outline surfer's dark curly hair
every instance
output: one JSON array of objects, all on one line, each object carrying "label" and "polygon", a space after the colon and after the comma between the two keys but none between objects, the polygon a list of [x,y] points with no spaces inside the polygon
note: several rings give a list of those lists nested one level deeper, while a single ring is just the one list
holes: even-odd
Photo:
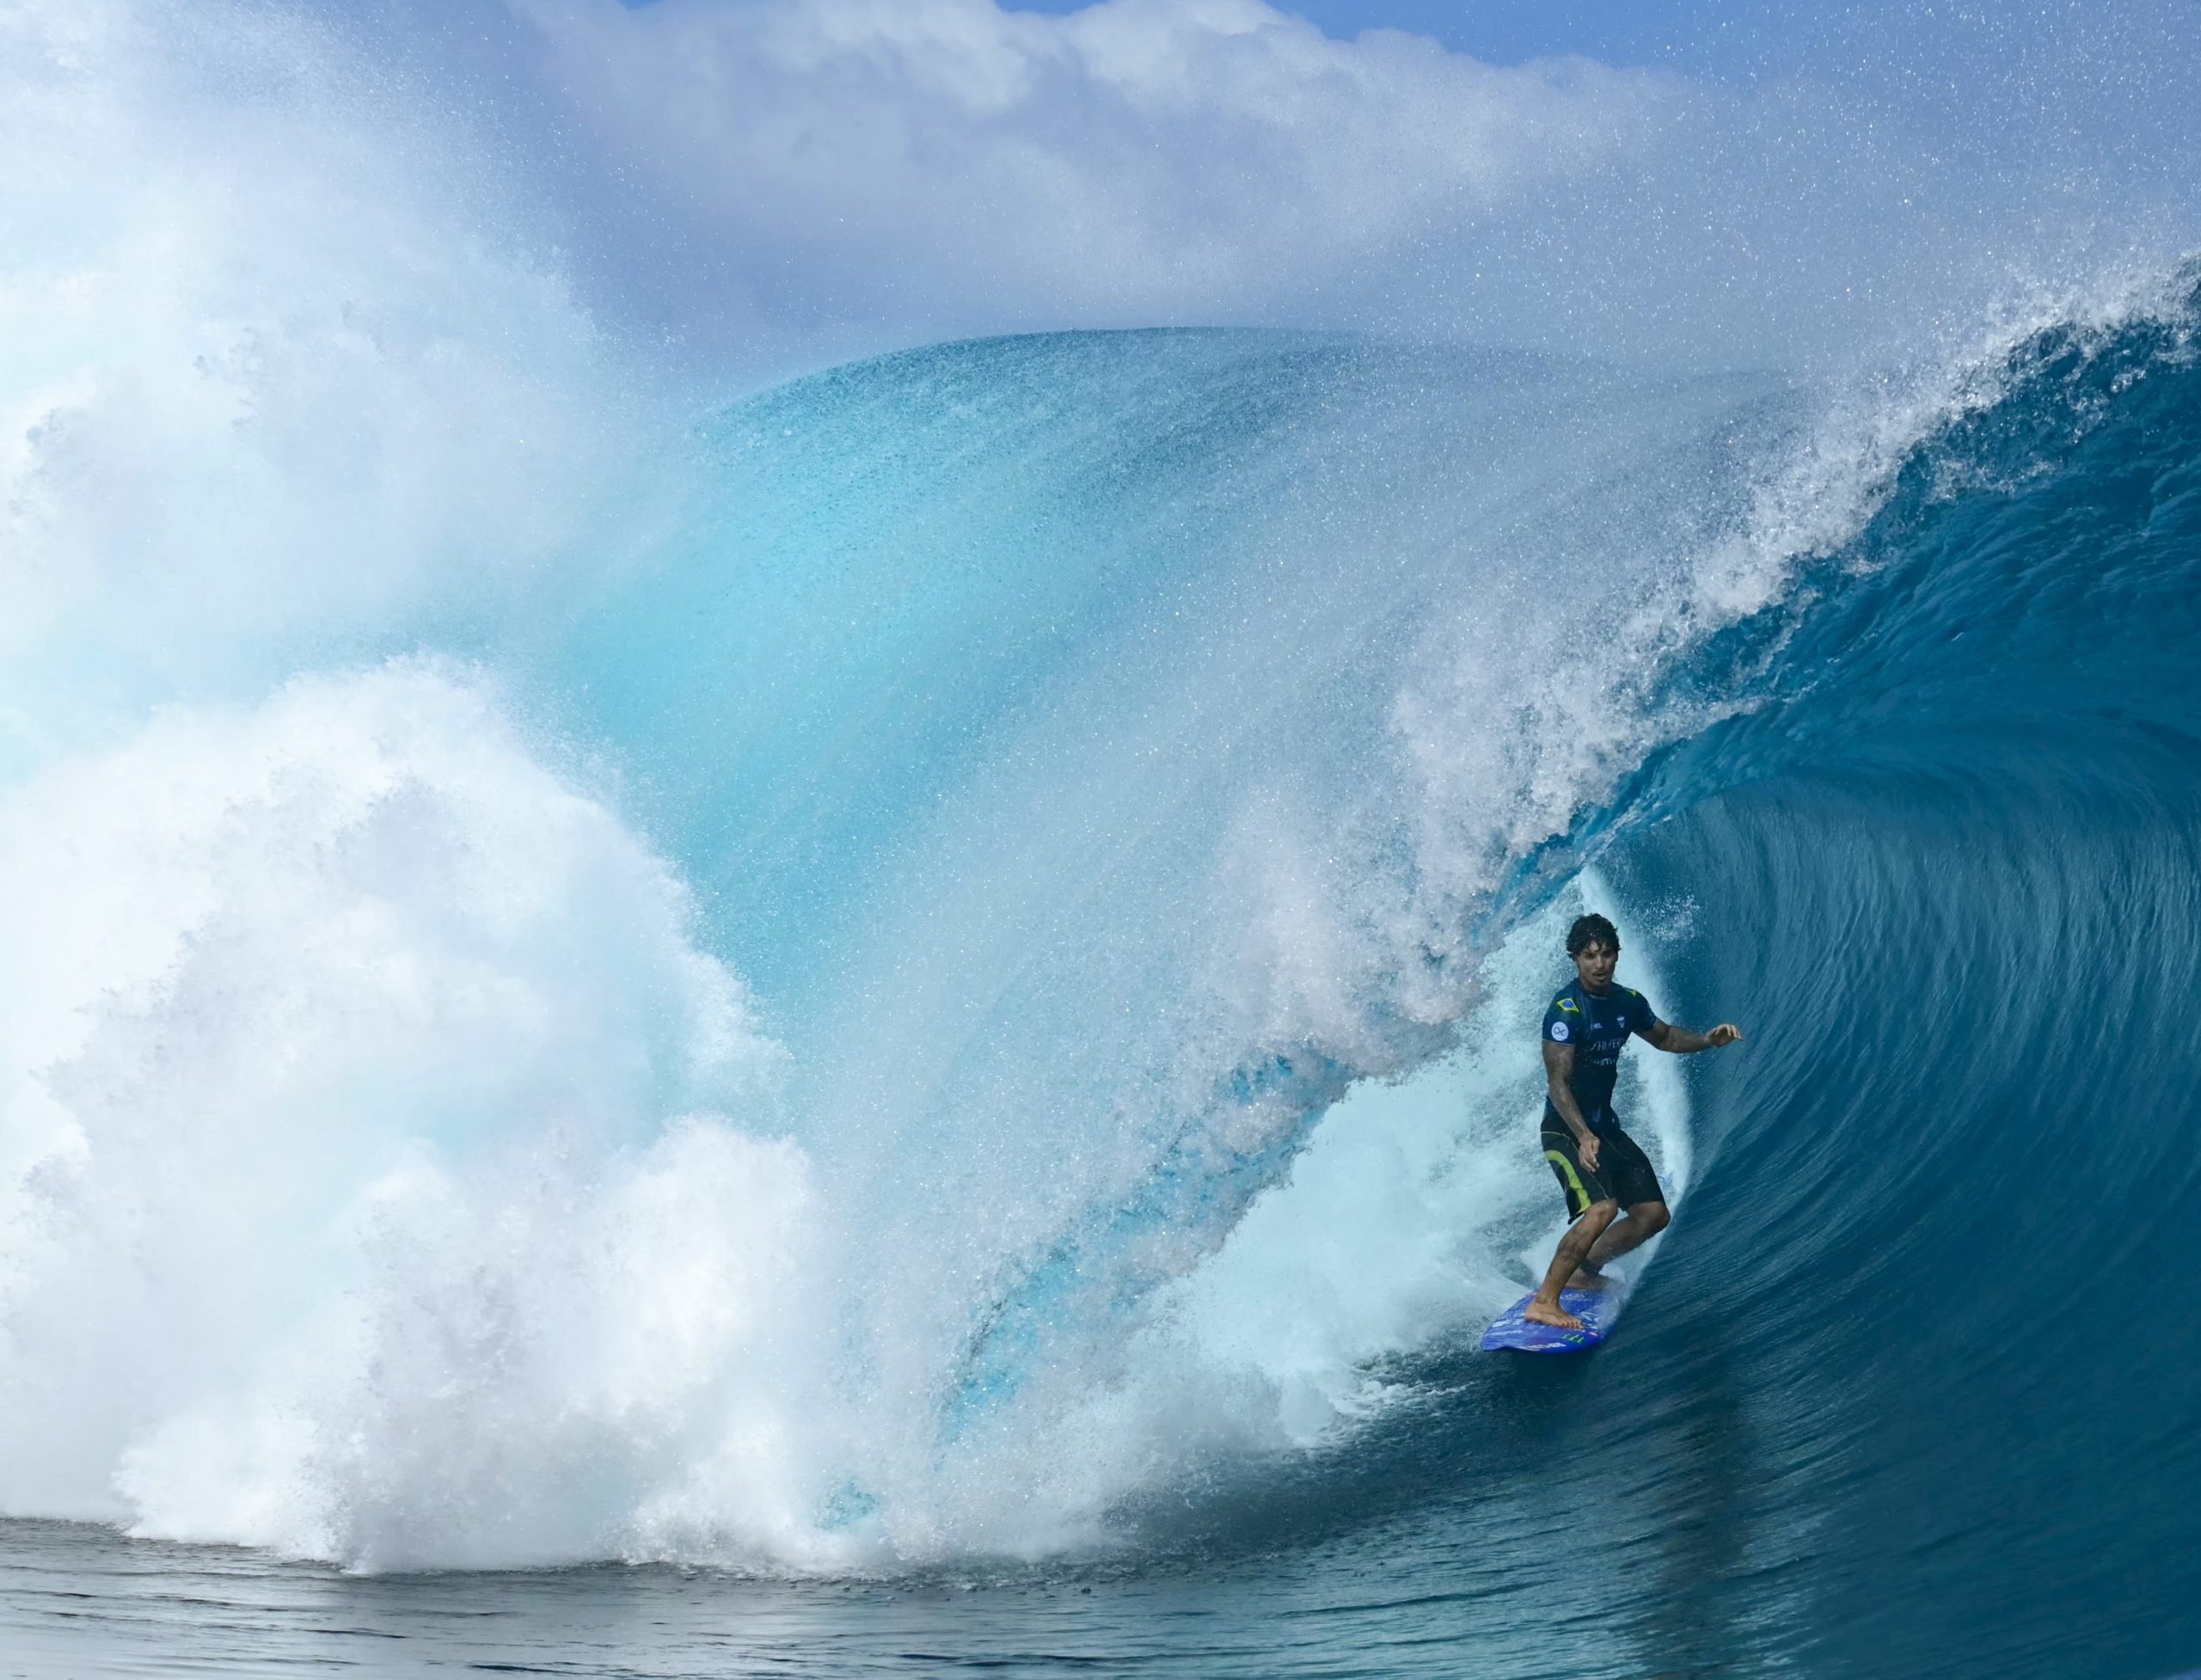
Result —
[{"label": "surfer's dark curly hair", "polygon": [[1592,942],[1603,943],[1616,953],[1620,948],[1619,936],[1614,924],[1603,916],[1593,913],[1580,917],[1572,923],[1567,935],[1566,947],[1569,958],[1578,957],[1584,948]]}]

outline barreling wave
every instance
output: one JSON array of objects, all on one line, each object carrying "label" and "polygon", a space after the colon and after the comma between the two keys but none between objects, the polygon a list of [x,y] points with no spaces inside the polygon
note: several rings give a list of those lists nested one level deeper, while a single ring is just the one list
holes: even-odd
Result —
[{"label": "barreling wave", "polygon": [[[2081,1208],[2191,1190],[2159,1127],[2098,1158],[2076,1143],[2175,1109],[2190,1033],[2194,625],[2201,390],[2188,280],[2165,303],[2025,334],[1953,377],[1836,408],[1771,378],[1665,379],[1542,359],[1276,333],[1077,334],[940,346],[820,375],[739,404],[650,481],[688,487],[647,562],[466,627],[469,665],[417,659],[294,677],[263,704],[180,709],[132,742],[51,756],[9,796],[9,877],[71,886],[11,899],[5,1505],[396,1567],[671,1555],[778,1571],[879,1568],[1135,1542],[1154,1487],[1362,1441],[1419,1389],[1395,1356],[1438,1349],[1510,1291],[1554,1211],[1522,1134],[1534,1093],[1524,1026],[1548,990],[1551,923],[1586,893],[1622,916],[1672,1014],[1744,1016],[1753,1046],[1693,1083],[1644,1070],[1627,1093],[1690,1199],[1665,1248],[1814,1395],[1858,1349],[1798,1297],[1824,1272],[1912,1299],[1995,1249],[1991,1206],[2063,1210],[2060,1232],[2101,1235]],[[1910,1383],[2054,1354],[2016,1324],[2068,1311],[2088,1248],[2036,1243],[1997,1309]],[[377,602],[371,651],[436,639],[451,610]]]},{"label": "barreling wave", "polygon": [[1732,1519],[1691,1574],[1720,1581],[1721,1614],[1684,1628],[1649,1608],[1667,1662],[1730,1660],[1757,1616],[1846,1672],[2169,1672],[2192,1662],[2192,1617],[2150,1599],[2146,1559],[2193,1544],[2196,1520],[2176,1493],[2201,1468],[2168,1414],[2186,1409],[2201,1360],[2178,1216],[2201,1186],[2191,1137],[2201,849],[2201,696],[2192,665],[2201,622],[2201,390],[2190,293],[2182,309],[2106,329],[2063,327],[2031,338],[1996,366],[1993,399],[1931,430],[1903,460],[1876,514],[1855,537],[1806,567],[1778,613],[1731,634],[1756,703],[1646,765],[1634,798],[1661,814],[1604,855],[1615,892],[1639,903],[1688,895],[1687,931],[1664,948],[1690,1009],[1749,1018],[1754,1041],[1696,1110],[1703,1169],[1648,1315],[1624,1432],[1648,1481],[1695,1489],[1633,1519],[1649,1528]]}]

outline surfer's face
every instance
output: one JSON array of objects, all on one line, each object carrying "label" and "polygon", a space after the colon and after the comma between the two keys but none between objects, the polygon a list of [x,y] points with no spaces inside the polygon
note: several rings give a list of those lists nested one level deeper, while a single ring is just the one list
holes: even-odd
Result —
[{"label": "surfer's face", "polygon": [[1618,954],[1617,947],[1593,940],[1583,947],[1575,957],[1579,974],[1585,985],[1592,991],[1603,991],[1610,984],[1615,968]]}]

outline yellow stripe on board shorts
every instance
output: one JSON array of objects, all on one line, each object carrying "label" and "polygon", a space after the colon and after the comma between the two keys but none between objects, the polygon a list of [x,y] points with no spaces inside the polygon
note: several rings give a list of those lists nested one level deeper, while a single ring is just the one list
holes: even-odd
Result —
[{"label": "yellow stripe on board shorts", "polygon": [[1544,1156],[1562,1174],[1568,1194],[1570,1217],[1578,1217],[1592,1204],[1593,1199],[1585,1189],[1573,1162],[1560,1151],[1547,1150]]}]

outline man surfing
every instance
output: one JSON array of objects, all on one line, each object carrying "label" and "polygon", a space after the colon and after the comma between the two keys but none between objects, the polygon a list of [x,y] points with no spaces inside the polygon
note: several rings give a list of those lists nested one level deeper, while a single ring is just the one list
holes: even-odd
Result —
[{"label": "man surfing", "polygon": [[1684,1055],[1737,1042],[1743,1037],[1737,1026],[1724,1023],[1702,1034],[1660,1021],[1641,994],[1613,983],[1621,944],[1612,923],[1593,913],[1573,922],[1566,945],[1579,977],[1554,998],[1544,1018],[1541,1039],[1548,1089],[1542,1130],[1542,1148],[1566,1197],[1572,1223],[1538,1291],[1523,1310],[1527,1321],[1566,1329],[1581,1329],[1584,1321],[1560,1305],[1562,1288],[1602,1287],[1601,1267],[1658,1234],[1670,1222],[1670,1211],[1648,1158],[1621,1127],[1610,1107],[1621,1050],[1632,1033],[1665,1052]]}]

